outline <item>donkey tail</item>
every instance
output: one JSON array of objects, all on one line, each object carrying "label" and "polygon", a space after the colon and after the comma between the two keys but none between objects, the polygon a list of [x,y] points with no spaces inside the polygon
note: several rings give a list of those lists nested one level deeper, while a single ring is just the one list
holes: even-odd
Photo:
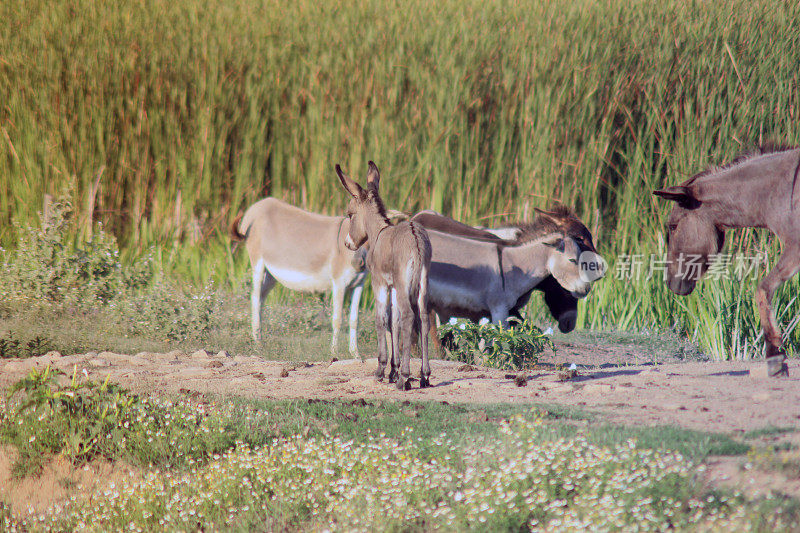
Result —
[{"label": "donkey tail", "polygon": [[412,235],[417,254],[409,262],[410,275],[412,269],[416,274],[410,276],[411,287],[416,299],[423,295],[427,301],[428,285],[428,274],[430,267],[432,252],[430,241],[425,228],[411,221],[410,225]]},{"label": "donkey tail", "polygon": [[236,217],[231,224],[229,228],[229,234],[230,238],[234,241],[242,241],[246,239],[247,235],[241,233],[240,228],[240,223],[243,217],[244,213],[239,213]]}]

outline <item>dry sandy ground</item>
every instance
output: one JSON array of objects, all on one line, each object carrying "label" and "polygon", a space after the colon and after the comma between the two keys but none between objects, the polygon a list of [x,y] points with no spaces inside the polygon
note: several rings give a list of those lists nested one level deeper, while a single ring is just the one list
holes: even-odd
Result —
[{"label": "dry sandy ground", "polygon": [[[461,363],[438,360],[431,361],[433,387],[400,392],[387,383],[376,382],[372,375],[376,365],[376,359],[302,363],[266,361],[256,356],[228,356],[225,352],[210,354],[202,350],[192,354],[177,352],[128,355],[105,352],[62,356],[56,352],[32,359],[0,361],[0,388],[4,388],[28,373],[32,367],[41,368],[48,364],[71,375],[74,369],[95,379],[110,379],[138,392],[168,392],[189,391],[267,399],[300,398],[350,399],[375,397],[396,399],[486,403],[509,402],[551,403],[584,407],[603,414],[602,418],[610,422],[634,425],[672,424],[688,428],[728,433],[758,429],[770,426],[800,426],[800,360],[789,361],[790,377],[774,379],[756,377],[763,367],[761,362],[695,362],[652,365],[621,365],[604,362],[590,364],[591,354],[574,352],[569,359],[580,362],[577,376],[566,381],[553,366],[525,373],[525,386],[518,386],[510,373],[481,367],[466,369]],[[419,359],[412,360],[412,372],[419,373]]]},{"label": "dry sandy ground", "polygon": [[[628,425],[652,425],[667,424],[734,435],[769,427],[791,427],[797,430],[781,435],[765,435],[762,442],[767,444],[788,441],[800,445],[800,360],[789,361],[789,378],[771,379],[757,376],[764,370],[764,362],[694,362],[654,364],[628,364],[648,360],[643,354],[596,345],[567,344],[566,357],[578,364],[577,376],[567,378],[553,363],[563,362],[565,350],[560,348],[561,360],[550,359],[543,369],[520,374],[522,378],[515,380],[516,374],[441,360],[432,360],[432,387],[401,392],[391,385],[374,381],[375,359],[301,363],[266,361],[256,356],[230,356],[226,353],[142,353],[131,355],[102,352],[63,356],[56,352],[25,360],[0,360],[0,390],[7,387],[35,367],[42,368],[48,364],[70,375],[76,371],[98,380],[110,375],[112,380],[138,392],[194,392],[268,399],[299,398],[345,399],[380,398],[485,403],[501,402],[558,404],[581,407],[599,413],[599,420]],[[67,467],[56,461],[40,480],[11,481],[8,470],[14,455],[0,448],[0,485],[14,485],[4,497],[18,510],[31,503],[40,510],[74,490],[70,484],[89,491],[97,481],[128,474],[125,465],[92,464],[82,472],[67,472]],[[708,458],[708,481],[744,488],[754,496],[773,489],[800,497],[800,481],[773,471],[742,470],[743,458]],[[419,373],[419,359],[412,361],[412,372]],[[53,486],[42,491],[42,482]]]}]

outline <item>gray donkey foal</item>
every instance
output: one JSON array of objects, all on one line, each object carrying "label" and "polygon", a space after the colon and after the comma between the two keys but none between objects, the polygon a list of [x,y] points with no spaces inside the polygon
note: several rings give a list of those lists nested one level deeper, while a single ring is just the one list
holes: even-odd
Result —
[{"label": "gray donkey foal", "polygon": [[425,229],[413,222],[405,221],[395,225],[391,225],[379,193],[379,171],[375,164],[370,160],[366,190],[347,176],[337,163],[336,171],[342,184],[351,197],[346,213],[350,221],[350,229],[344,244],[351,250],[355,250],[365,243],[369,244],[366,260],[372,279],[372,285],[376,301],[376,325],[378,344],[378,366],[375,374],[379,381],[383,379],[387,358],[386,332],[390,332],[392,354],[389,378],[401,390],[409,390],[411,346],[414,332],[419,332],[422,361],[420,388],[430,386],[430,368],[428,354],[428,335],[429,326],[428,303],[428,277],[432,254],[431,244]]}]

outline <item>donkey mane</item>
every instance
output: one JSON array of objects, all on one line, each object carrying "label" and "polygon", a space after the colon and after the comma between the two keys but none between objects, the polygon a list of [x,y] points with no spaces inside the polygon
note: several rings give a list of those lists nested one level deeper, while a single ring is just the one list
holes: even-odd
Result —
[{"label": "donkey mane", "polygon": [[743,163],[762,156],[794,150],[800,147],[800,146],[783,145],[772,143],[765,144],[741,153],[725,164],[717,166],[712,166],[694,175],[684,183],[688,185],[703,177],[723,171],[739,165]]},{"label": "donkey mane", "polygon": [[387,214],[387,210],[383,201],[379,194],[371,188],[367,190],[367,198],[374,202],[374,205],[378,208],[378,213],[385,222],[392,225],[390,218]]},{"label": "donkey mane", "polygon": [[516,222],[508,223],[507,225],[519,228],[520,232],[516,239],[508,242],[508,246],[519,246],[555,232],[566,231],[570,236],[579,237],[578,232],[569,231],[573,229],[571,222],[579,221],[571,209],[561,204],[557,204],[547,211],[554,216],[563,220],[563,224],[558,224],[548,217],[539,214],[532,222]]}]

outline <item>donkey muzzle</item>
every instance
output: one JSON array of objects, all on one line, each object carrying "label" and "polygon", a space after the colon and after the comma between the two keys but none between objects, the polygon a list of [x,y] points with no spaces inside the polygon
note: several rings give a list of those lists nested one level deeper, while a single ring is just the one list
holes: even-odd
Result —
[{"label": "donkey muzzle", "polygon": [[685,296],[690,294],[694,290],[696,283],[694,280],[689,280],[676,277],[668,278],[667,283],[668,288],[674,293],[681,296]]},{"label": "donkey muzzle", "polygon": [[353,268],[360,272],[366,268],[366,259],[367,245],[362,245],[356,252],[351,260],[351,264]]},{"label": "donkey muzzle", "polygon": [[344,243],[347,248],[352,251],[357,251],[359,247],[354,242],[351,237],[349,233],[348,234],[344,239]]},{"label": "donkey muzzle", "polygon": [[558,318],[558,326],[559,330],[563,333],[567,333],[573,331],[576,325],[577,315],[577,310],[568,310],[561,314]]},{"label": "donkey muzzle", "polygon": [[582,299],[586,297],[591,290],[591,283],[582,283],[577,285],[570,290],[570,294],[574,297],[578,299]]}]

